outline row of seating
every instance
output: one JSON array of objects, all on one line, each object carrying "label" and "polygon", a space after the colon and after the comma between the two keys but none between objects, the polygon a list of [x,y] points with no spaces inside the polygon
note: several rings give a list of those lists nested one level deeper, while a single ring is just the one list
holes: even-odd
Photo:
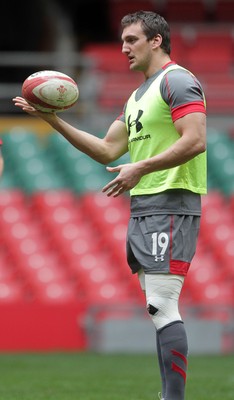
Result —
[{"label": "row of seating", "polygon": [[[1,271],[0,276],[2,289],[0,285],[0,300],[5,301],[14,299],[25,301],[63,301],[80,301],[84,303],[119,302],[128,300],[139,303],[139,287],[135,288],[128,269],[124,270],[122,263],[117,263],[121,258],[116,255],[124,252],[122,248],[118,247],[118,251],[114,246],[114,239],[117,246],[119,231],[113,240],[112,245],[108,242],[106,234],[92,222],[90,209],[83,205],[84,199],[77,198],[70,191],[36,193],[29,199],[19,190],[1,192],[0,206],[1,214],[0,220],[1,260],[0,267]],[[121,211],[114,206],[106,204],[105,212],[109,208],[109,216],[114,213],[120,217]],[[115,228],[119,226],[115,218]]]},{"label": "row of seating", "polygon": [[[99,193],[86,193],[80,196],[69,190],[43,191],[27,195],[22,190],[1,190],[0,203],[0,302],[20,301],[25,302],[79,302],[88,306],[102,304],[112,304],[126,303],[134,305],[144,305],[144,299],[136,276],[132,276],[126,261],[125,241],[129,211],[129,198],[124,197],[113,199]],[[207,305],[219,318],[226,319],[233,304],[234,275],[233,271],[234,253],[234,221],[233,217],[234,195],[229,202],[218,192],[210,192],[203,200],[203,215],[197,252],[186,281],[182,296],[182,305],[197,308]]]},{"label": "row of seating", "polygon": [[[11,132],[2,135],[4,144],[3,149],[5,164],[5,168],[1,183],[2,188],[20,187],[27,193],[32,193],[43,190],[69,188],[78,193],[82,193],[99,190],[110,180],[110,176],[105,167],[77,150],[67,141],[60,135],[52,133],[42,140],[35,134],[31,132],[18,132],[13,129]],[[229,196],[234,192],[234,183],[232,178],[234,173],[234,163],[233,158],[234,142],[232,138],[224,132],[221,132],[214,129],[208,128],[207,143],[208,141],[208,178],[209,188],[218,188],[225,194]],[[130,160],[127,154],[111,164],[114,166]]]},{"label": "row of seating", "polygon": [[[234,42],[231,27],[217,27],[213,28],[184,25],[186,26],[175,27],[171,29],[171,55],[172,59],[188,68],[190,68],[197,74],[206,74],[208,79],[210,74],[219,73],[222,78],[226,73],[231,74],[234,54]],[[129,72],[128,60],[125,55],[121,55],[121,42],[116,42],[110,43],[89,43],[82,49],[85,56],[91,58],[94,62],[94,66],[97,71],[104,71],[105,73],[122,72]],[[217,47],[219,50],[219,55],[217,58]],[[135,74],[129,73],[129,77]]]},{"label": "row of seating", "polygon": [[[202,198],[202,212],[201,225],[198,248],[186,281],[183,297],[188,305],[196,311],[197,306],[201,315],[206,318],[218,318],[224,322],[231,318],[232,311],[234,283],[234,272],[233,268],[234,262],[234,210],[233,203],[234,195],[231,196],[231,201],[227,202],[227,200],[219,191],[212,191],[209,195]],[[225,282],[224,286],[221,282]]]},{"label": "row of seating", "polygon": [[[234,43],[233,36],[231,27],[197,27],[193,25],[183,25],[171,29],[171,59],[192,71],[200,80],[204,88],[207,100],[207,105],[209,114],[231,114],[234,106],[234,81],[233,77]],[[103,110],[119,112],[128,98],[132,91],[136,89],[143,81],[143,76],[136,72],[129,71],[129,64],[126,56],[121,54],[121,45],[118,41],[113,43],[90,43],[85,46],[82,51],[85,57],[89,58],[94,62],[93,73],[97,78],[99,84],[96,88],[95,94],[99,107]],[[217,47],[219,53],[217,58]]]},{"label": "row of seating", "polygon": [[[232,71],[232,66],[234,54],[234,42],[231,28],[225,27],[219,28],[217,27],[213,29],[205,27],[199,29],[193,26],[183,26],[183,27],[172,29],[171,38],[172,53],[171,56],[177,62],[192,70],[195,74],[203,76],[203,74],[208,81],[210,76],[219,73],[221,81],[225,75],[226,76],[231,77]],[[219,57],[217,57],[217,48],[219,48]]]},{"label": "row of seating", "polygon": [[72,187],[74,191],[82,192],[88,190],[100,189],[107,181],[107,173],[105,167],[93,161],[78,151],[64,139],[56,134],[48,136],[48,140],[46,144],[41,142],[36,135],[30,132],[15,132],[13,128],[13,131],[4,135],[4,142],[3,151],[5,162],[5,169],[1,186],[4,187],[19,187],[29,193],[40,190],[56,189],[68,187]]},{"label": "row of seating", "polygon": [[157,12],[163,15],[170,23],[175,22],[194,22],[198,23],[205,22],[233,22],[233,13],[234,9],[233,2],[229,0],[217,0],[213,1],[199,0],[162,0],[158,1],[150,0],[137,0],[133,2],[124,0],[109,0],[110,5],[109,8],[109,13],[110,23],[112,27],[113,34],[118,35],[118,23],[125,14],[136,11],[136,9],[149,10]]}]

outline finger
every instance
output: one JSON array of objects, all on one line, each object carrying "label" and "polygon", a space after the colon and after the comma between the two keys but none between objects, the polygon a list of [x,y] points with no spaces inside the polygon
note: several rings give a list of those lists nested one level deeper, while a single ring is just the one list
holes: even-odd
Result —
[{"label": "finger", "polygon": [[110,172],[119,172],[120,170],[120,168],[118,167],[106,167],[107,171]]},{"label": "finger", "polygon": [[119,196],[120,195],[125,192],[125,190],[122,186],[118,191],[115,191],[117,192],[113,194],[114,199],[115,198]]},{"label": "finger", "polygon": [[105,192],[118,186],[118,182],[117,182],[114,180],[108,183],[108,184],[103,187],[102,192]]},{"label": "finger", "polygon": [[18,100],[15,100],[14,105],[20,107],[22,110],[26,111],[35,112],[36,110],[33,106],[29,105],[24,99],[20,100],[22,99]]},{"label": "finger", "polygon": [[109,186],[108,184],[108,188],[106,187],[102,189],[106,189],[102,191],[104,192],[108,192],[107,193],[108,196],[112,196],[113,194],[118,192],[120,188],[120,185],[116,184],[117,185],[113,185]]},{"label": "finger", "polygon": [[107,192],[107,196],[109,197],[114,196],[112,197],[117,197],[119,193],[119,189],[117,189],[116,187]]},{"label": "finger", "polygon": [[[119,189],[114,191],[111,195],[115,198],[124,193],[126,190],[124,187],[119,187]],[[108,194],[107,195],[108,197]]]},{"label": "finger", "polygon": [[29,104],[24,101],[20,100],[15,100],[14,103],[15,105],[24,106],[28,105]]},{"label": "finger", "polygon": [[12,99],[14,100],[24,100],[25,102],[25,99],[24,98],[20,96],[17,96]]},{"label": "finger", "polygon": [[14,98],[13,101],[14,103],[18,103],[27,105],[28,103],[24,100],[26,99],[20,98]]},{"label": "finger", "polygon": [[31,106],[19,103],[15,103],[15,106],[17,106],[21,108],[22,110],[26,111],[35,112],[36,110]]},{"label": "finger", "polygon": [[111,187],[111,188],[108,189],[110,190],[104,190],[107,191],[107,196],[109,197],[111,196],[116,197],[123,193],[124,191],[125,193],[125,187],[120,183],[116,185]]},{"label": "finger", "polygon": [[12,99],[14,103],[15,102],[16,104],[16,102],[22,104],[28,105],[29,103],[23,98],[18,96]]}]

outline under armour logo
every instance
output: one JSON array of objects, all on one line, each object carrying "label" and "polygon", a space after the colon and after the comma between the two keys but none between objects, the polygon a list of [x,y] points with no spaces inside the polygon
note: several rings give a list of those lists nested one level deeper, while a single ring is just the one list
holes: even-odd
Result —
[{"label": "under armour logo", "polygon": [[136,126],[136,133],[139,133],[143,127],[142,123],[140,121],[141,116],[143,115],[143,111],[142,110],[138,110],[138,114],[136,119],[132,121],[130,121],[131,117],[131,115],[129,115],[128,120],[128,134],[130,137],[131,129],[134,126]]},{"label": "under armour logo", "polygon": [[164,261],[164,255],[157,256],[156,254],[155,259],[156,262],[160,261]]}]

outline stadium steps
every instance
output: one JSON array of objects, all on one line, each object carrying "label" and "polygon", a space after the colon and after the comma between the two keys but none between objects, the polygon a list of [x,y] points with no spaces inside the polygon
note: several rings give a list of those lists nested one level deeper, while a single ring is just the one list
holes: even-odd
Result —
[{"label": "stadium steps", "polygon": [[[14,298],[29,302],[53,303],[80,302],[88,307],[96,305],[126,303],[144,306],[144,300],[136,276],[132,276],[126,262],[125,241],[127,222],[129,215],[129,206],[127,198],[110,199],[100,194],[87,193],[79,197],[69,190],[39,192],[27,197],[21,190],[9,191],[1,191],[0,199],[0,237],[2,245],[0,256],[0,302],[6,301]],[[233,270],[233,221],[230,217],[230,205],[220,193],[214,192],[204,197],[202,221],[197,253],[190,269],[182,295],[183,304],[198,310],[204,305],[210,308],[209,316],[216,315],[223,320],[227,313],[220,312],[221,305],[228,311],[233,304],[234,277]]]},{"label": "stadium steps", "polygon": [[[2,233],[1,241],[7,255],[6,260],[11,260],[15,267],[15,281],[19,279],[24,289],[25,300],[31,302],[41,302],[60,303],[70,301],[84,303],[88,306],[106,303],[113,304],[124,302],[139,304],[138,294],[134,290],[130,274],[124,277],[121,269],[102,233],[91,223],[89,213],[84,213],[84,208],[81,201],[72,192],[64,191],[39,192],[30,197],[19,191],[11,192],[2,192],[0,229]],[[2,272],[2,279],[8,278]]]},{"label": "stadium steps", "polygon": [[81,193],[88,191],[100,190],[109,180],[109,175],[104,166],[94,161],[76,149],[68,142],[60,136],[52,132],[45,141],[41,141],[37,135],[31,132],[14,130],[3,135],[4,139],[3,154],[5,162],[5,168],[1,184],[2,189],[13,188],[17,187],[29,194],[39,191],[54,190],[58,190],[68,188],[76,192]]},{"label": "stadium steps", "polygon": [[[105,167],[76,149],[60,135],[52,133],[42,140],[35,133],[23,130],[16,129],[6,134],[2,135],[4,143],[3,150],[3,154],[5,162],[5,168],[1,182],[1,188],[10,189],[19,188],[29,194],[39,191],[68,189],[80,194],[91,192],[100,191],[103,186],[109,182],[110,176]],[[233,179],[234,171],[234,162],[233,158],[234,144],[232,136],[225,132],[221,132],[213,128],[208,128],[207,134],[208,162],[208,186],[209,190],[217,189],[222,190],[226,196],[230,196],[234,191],[234,183]],[[113,166],[123,163],[129,162],[129,156],[126,154],[111,164]]]},{"label": "stadium steps", "polygon": [[[19,298],[23,301],[71,301],[82,300],[89,304],[94,302],[95,292],[99,302],[117,302],[119,297],[124,301],[131,299],[132,303],[144,302],[136,276],[132,277],[126,262],[125,245],[126,228],[129,215],[129,197],[112,199],[96,192],[111,179],[104,166],[92,161],[77,150],[59,135],[52,133],[42,140],[32,132],[15,130],[3,136],[4,146],[5,169],[2,181],[0,201],[1,214],[0,221],[0,235],[2,242],[2,264],[7,263],[12,274],[7,275],[2,266],[0,270],[0,282],[6,285],[0,293],[0,298],[4,301],[4,294],[9,293],[9,298]],[[203,213],[199,243],[199,249],[187,280],[189,291],[184,291],[183,298],[188,303],[189,293],[195,304],[212,301],[214,305],[220,295],[228,304],[233,286],[233,220],[231,216],[233,212],[233,139],[225,133],[212,129],[208,129],[208,179],[210,188],[208,196],[203,197]],[[51,177],[48,186],[35,184],[38,172],[28,166],[28,162],[37,160],[39,165],[43,165],[42,173]],[[210,298],[206,293],[205,269],[214,277],[210,281],[214,290]],[[126,155],[116,161],[113,165],[130,161]],[[199,263],[209,266],[203,270],[196,267]],[[202,277],[193,279],[198,283],[193,285],[190,278],[194,275]],[[198,291],[199,279],[204,279],[204,283]],[[12,284],[12,294],[7,288]],[[218,187],[223,192],[217,192]]]},{"label": "stadium steps", "polygon": [[[48,234],[43,228],[37,214],[33,213],[26,196],[19,196],[19,191],[11,192],[6,193],[1,192],[1,201],[0,205],[1,211],[0,226],[2,247],[6,255],[5,260],[14,265],[15,275],[15,283],[19,281],[24,289],[25,300],[30,301],[56,301],[75,300],[76,296],[76,292],[70,283],[69,277],[55,249],[50,246],[50,238]],[[7,204],[6,202],[7,194],[9,194]]]}]

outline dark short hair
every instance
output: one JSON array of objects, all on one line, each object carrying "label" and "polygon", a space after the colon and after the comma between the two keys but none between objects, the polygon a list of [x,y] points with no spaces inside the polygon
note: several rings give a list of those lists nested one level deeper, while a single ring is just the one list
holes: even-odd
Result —
[{"label": "dark short hair", "polygon": [[162,43],[160,47],[164,50],[164,52],[170,55],[171,50],[170,39],[170,29],[168,24],[164,18],[158,14],[154,12],[150,11],[136,11],[138,12],[127,14],[122,18],[121,23],[122,29],[132,24],[136,23],[141,22],[142,30],[146,36],[147,40],[151,40],[159,33],[162,37]]}]

